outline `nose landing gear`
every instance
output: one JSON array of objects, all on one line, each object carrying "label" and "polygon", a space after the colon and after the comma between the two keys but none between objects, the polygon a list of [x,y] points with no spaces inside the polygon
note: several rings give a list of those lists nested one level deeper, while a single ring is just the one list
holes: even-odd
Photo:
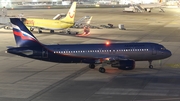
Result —
[{"label": "nose landing gear", "polygon": [[153,69],[152,61],[150,59],[149,64],[149,69]]}]

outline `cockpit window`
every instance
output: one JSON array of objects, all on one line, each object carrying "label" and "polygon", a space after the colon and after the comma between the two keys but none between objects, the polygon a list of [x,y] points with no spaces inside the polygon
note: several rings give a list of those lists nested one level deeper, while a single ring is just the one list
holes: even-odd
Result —
[{"label": "cockpit window", "polygon": [[166,50],[166,48],[165,47],[161,47],[161,50]]}]

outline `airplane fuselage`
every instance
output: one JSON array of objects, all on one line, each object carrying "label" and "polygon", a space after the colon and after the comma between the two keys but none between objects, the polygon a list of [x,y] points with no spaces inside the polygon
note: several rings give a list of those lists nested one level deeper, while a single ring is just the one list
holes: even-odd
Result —
[{"label": "airplane fuselage", "polygon": [[44,19],[39,19],[27,18],[24,22],[24,24],[28,27],[35,27],[36,29],[36,27],[41,29],[54,30],[59,30],[69,28],[75,24],[72,22],[67,22],[62,20],[58,20]]},{"label": "airplane fuselage", "polygon": [[143,8],[149,8],[149,9],[161,7],[161,4],[141,4],[140,6]]},{"label": "airplane fuselage", "polygon": [[27,47],[29,48],[24,47],[20,47],[8,49],[7,52],[14,54],[36,59],[41,60],[54,62],[65,63],[101,63],[101,59],[108,58],[109,60],[126,59],[132,59],[136,61],[147,61],[163,59],[168,57],[171,56],[171,52],[163,47],[162,45],[154,43],[113,43],[111,44],[87,44],[67,45],[43,45],[42,44],[43,48],[33,47]]}]

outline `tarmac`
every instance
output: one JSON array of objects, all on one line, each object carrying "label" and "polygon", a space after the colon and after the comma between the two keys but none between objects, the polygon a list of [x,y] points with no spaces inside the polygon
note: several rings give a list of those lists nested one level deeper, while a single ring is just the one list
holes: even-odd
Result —
[{"label": "tarmac", "polygon": [[[172,56],[166,59],[157,61],[153,61],[154,69],[148,69],[148,61],[136,62],[136,69],[127,71],[113,68],[109,65],[106,66],[106,73],[99,73],[98,68],[102,65],[97,65],[94,70],[88,68],[88,64],[77,64],[71,63],[67,64],[61,63],[53,63],[30,59],[5,53],[7,46],[16,46],[13,35],[11,30],[0,29],[0,97],[0,101],[180,101],[180,49],[180,12],[178,8],[164,9],[165,13],[161,12],[157,9],[153,9],[151,13],[143,12],[145,13],[132,13],[122,12],[122,8],[86,8],[82,9],[77,9],[76,14],[76,20],[86,15],[93,16],[91,24],[97,26],[110,23],[117,27],[119,23],[125,26],[126,30],[120,30],[116,28],[109,29],[105,28],[101,29],[91,29],[91,34],[88,36],[79,36],[63,34],[58,32],[52,34],[44,30],[42,34],[38,34],[36,29],[33,33],[39,41],[45,44],[75,44],[98,43],[105,43],[107,39],[113,42],[155,42],[163,45],[172,52]],[[12,15],[23,13],[25,17],[47,18],[51,19],[58,13],[66,13],[69,9],[40,9],[34,10],[9,10],[7,14]]]}]

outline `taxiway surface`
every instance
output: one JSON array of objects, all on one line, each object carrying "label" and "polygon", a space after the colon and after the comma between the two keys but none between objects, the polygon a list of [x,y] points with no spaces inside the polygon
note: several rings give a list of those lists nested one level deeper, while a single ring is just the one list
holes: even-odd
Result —
[{"label": "taxiway surface", "polygon": [[[9,46],[15,46],[14,37],[11,30],[0,29],[0,101],[179,101],[180,99],[180,48],[180,14],[179,9],[165,9],[165,13],[159,12],[153,9],[152,13],[123,13],[121,8],[93,8],[91,9],[77,9],[76,14],[76,20],[86,15],[93,16],[92,25],[96,25],[112,23],[116,26],[119,24],[124,24],[127,30],[111,29],[91,29],[91,35],[84,37],[78,37],[73,35],[59,34],[57,31],[54,35],[47,32],[47,31],[39,35],[36,30],[33,32],[39,41],[45,44],[70,44],[93,43],[103,43],[107,40],[111,40],[111,42],[156,42],[162,44],[172,52],[172,56],[170,58],[160,61],[153,61],[154,69],[148,69],[148,62],[136,62],[136,69],[129,71],[125,71],[112,68],[108,65],[106,66],[107,72],[102,74],[98,72],[98,68],[101,65],[97,65],[97,68],[93,70],[89,69],[87,64],[74,64],[52,63],[29,59],[5,53],[6,47]],[[12,15],[23,13],[27,17],[49,18],[50,19],[54,17],[58,13],[66,13],[68,9],[40,9],[36,10],[10,10],[7,14]]]}]

